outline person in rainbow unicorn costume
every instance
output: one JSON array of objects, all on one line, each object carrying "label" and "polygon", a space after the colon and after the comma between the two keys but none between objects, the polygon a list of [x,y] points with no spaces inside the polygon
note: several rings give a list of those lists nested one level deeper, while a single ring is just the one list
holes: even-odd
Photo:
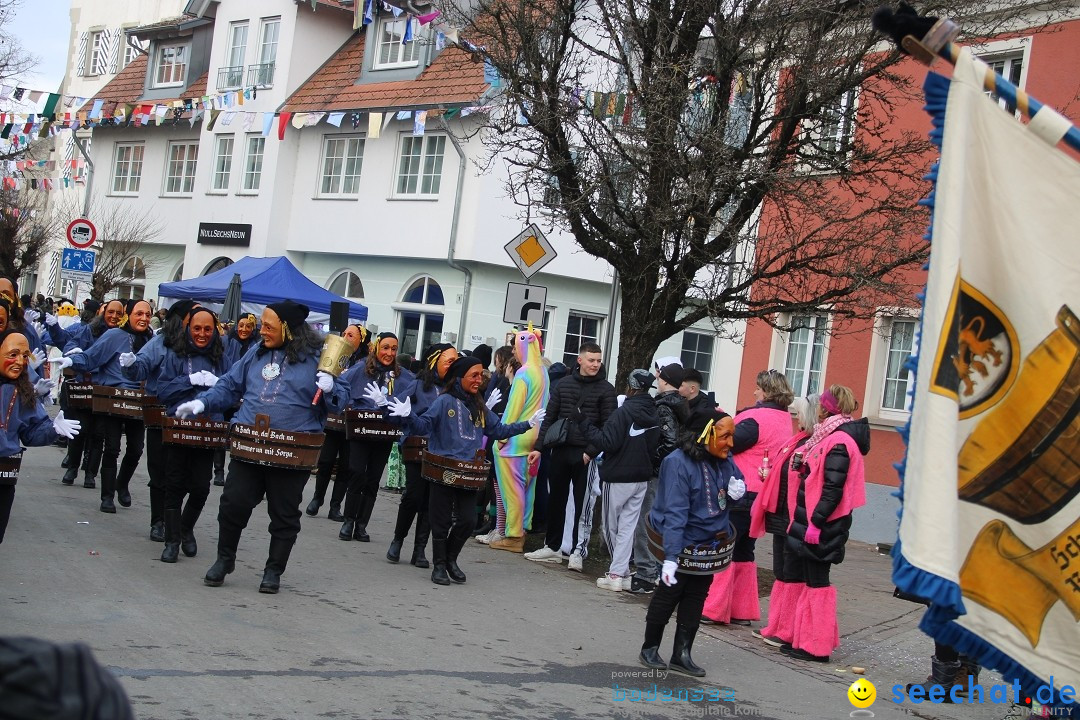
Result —
[{"label": "person in rainbow unicorn costume", "polygon": [[[496,475],[497,526],[489,547],[523,554],[526,528],[531,526],[535,487],[534,482],[536,467],[529,467],[527,457],[537,440],[538,426],[528,431],[499,443],[493,453]],[[505,424],[527,420],[538,410],[546,408],[549,394],[547,371],[542,364],[542,342],[541,331],[533,328],[530,322],[529,328],[516,332],[513,345],[515,354],[521,366],[514,375],[501,421]]]}]

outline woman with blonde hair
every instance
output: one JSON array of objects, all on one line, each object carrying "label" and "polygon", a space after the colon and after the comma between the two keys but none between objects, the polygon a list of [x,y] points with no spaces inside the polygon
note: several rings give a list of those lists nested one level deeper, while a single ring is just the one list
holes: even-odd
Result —
[{"label": "woman with blonde hair", "polygon": [[705,621],[746,625],[760,618],[755,550],[756,539],[750,535],[750,510],[768,473],[768,468],[792,434],[791,416],[788,409],[795,396],[784,374],[774,369],[758,372],[754,390],[755,405],[739,411],[735,416],[734,461],[744,476],[747,487],[745,498],[731,506],[731,521],[736,531],[736,541],[730,568],[715,575],[703,612]]},{"label": "woman with blonde hair", "polygon": [[852,512],[865,503],[863,456],[869,451],[870,426],[865,418],[854,420],[851,415],[859,406],[850,388],[834,383],[821,395],[819,420],[802,448],[803,459],[797,470],[801,478],[792,508],[792,518],[788,531],[787,548],[801,559],[805,587],[795,603],[792,644],[781,647],[783,653],[799,659],[828,663],[831,651],[839,645],[836,589],[829,582],[830,565],[842,562],[852,520]]}]

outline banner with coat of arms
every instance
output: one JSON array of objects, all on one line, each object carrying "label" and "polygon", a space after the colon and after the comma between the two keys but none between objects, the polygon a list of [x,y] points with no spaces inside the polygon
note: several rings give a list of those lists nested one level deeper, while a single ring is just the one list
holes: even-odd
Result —
[{"label": "banner with coat of arms", "polygon": [[927,83],[928,107],[945,112],[933,208],[931,258],[920,334],[915,391],[902,484],[903,507],[893,576],[901,590],[932,601],[921,627],[931,635],[1030,687],[1051,682],[1057,688],[1080,685],[1080,310],[1080,164],[1003,109],[982,89],[986,65],[964,50],[950,82],[932,74]]}]

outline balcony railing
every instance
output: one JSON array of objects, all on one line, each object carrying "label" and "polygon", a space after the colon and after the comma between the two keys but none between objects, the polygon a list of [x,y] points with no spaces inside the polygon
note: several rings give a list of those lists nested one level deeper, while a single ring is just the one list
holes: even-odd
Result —
[{"label": "balcony railing", "polygon": [[220,67],[217,80],[217,89],[221,90],[226,89],[237,89],[242,85],[243,77],[244,65],[234,66]]},{"label": "balcony railing", "polygon": [[256,64],[248,67],[247,78],[247,85],[258,87],[269,87],[273,85],[275,67],[275,63],[270,63]]}]

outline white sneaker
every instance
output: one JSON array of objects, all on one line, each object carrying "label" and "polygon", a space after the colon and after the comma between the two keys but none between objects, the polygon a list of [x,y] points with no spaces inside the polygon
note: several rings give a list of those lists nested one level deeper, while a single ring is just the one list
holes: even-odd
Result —
[{"label": "white sneaker", "polygon": [[583,559],[581,555],[577,553],[574,553],[569,556],[568,563],[568,569],[573,571],[582,572],[583,563]]},{"label": "white sneaker", "polygon": [[553,550],[546,545],[537,550],[523,555],[525,558],[532,561],[559,564],[563,561],[564,557],[559,550]]},{"label": "white sneaker", "polygon": [[622,578],[622,591],[630,591],[632,586],[632,576],[627,576]]},{"label": "white sneaker", "polygon": [[492,531],[484,535],[479,535],[474,538],[477,542],[488,546],[490,543],[503,538],[504,536],[493,529]]},{"label": "white sneaker", "polygon": [[618,576],[614,576],[609,574],[605,574],[597,579],[596,584],[598,588],[617,592],[621,592],[624,588],[624,579]]}]

